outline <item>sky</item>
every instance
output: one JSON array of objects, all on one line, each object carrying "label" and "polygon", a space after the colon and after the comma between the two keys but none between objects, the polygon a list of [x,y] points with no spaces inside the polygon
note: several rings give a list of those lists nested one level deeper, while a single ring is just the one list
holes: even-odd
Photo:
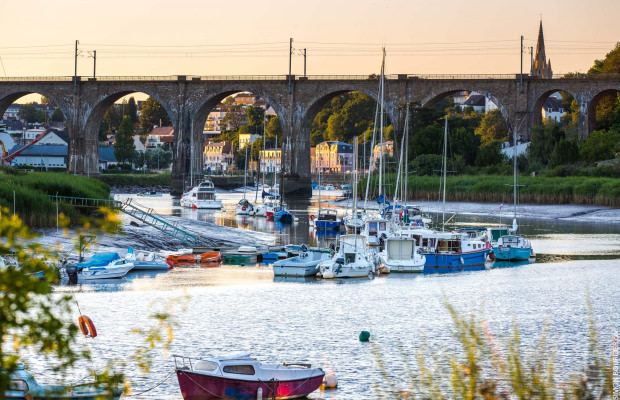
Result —
[{"label": "sky", "polygon": [[[386,47],[386,74],[501,74],[518,73],[520,66],[520,35],[525,36],[525,47],[535,47],[539,24],[542,15],[547,52],[556,74],[575,71],[586,72],[595,59],[604,57],[620,39],[620,0],[592,0],[587,2],[574,0],[520,1],[490,0],[383,0],[317,0],[300,2],[293,0],[236,1],[188,0],[20,0],[0,2],[0,77],[47,76],[72,76],[74,71],[74,42],[79,39],[78,75],[89,76],[93,74],[92,50],[97,50],[97,76],[238,75],[287,75],[289,38],[293,38],[294,51],[292,73],[303,75],[303,48],[307,53],[307,74],[312,75],[365,75],[379,72],[382,46]],[[529,71],[530,53],[524,55],[524,71]]]}]

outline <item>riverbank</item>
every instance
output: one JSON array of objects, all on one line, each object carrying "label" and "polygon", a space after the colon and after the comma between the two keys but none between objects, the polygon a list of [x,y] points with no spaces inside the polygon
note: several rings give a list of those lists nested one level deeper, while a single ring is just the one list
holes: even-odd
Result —
[{"label": "riverbank", "polygon": [[0,206],[8,209],[10,213],[16,212],[27,225],[38,228],[55,226],[57,211],[64,214],[73,223],[77,223],[81,216],[90,214],[94,209],[75,207],[61,202],[57,204],[50,196],[60,196],[105,199],[109,198],[110,192],[109,186],[97,179],[58,173],[38,172],[24,172],[11,168],[0,168]]},{"label": "riverbank", "polygon": [[163,173],[161,174],[100,174],[98,179],[110,186],[119,187],[137,187],[141,188],[150,187],[165,187],[170,188],[171,182],[171,177],[170,173]]},{"label": "riverbank", "polygon": [[[539,204],[576,204],[620,207],[620,179],[610,178],[575,177],[543,177],[521,176],[518,180],[519,190],[518,201],[522,203]],[[496,175],[477,175],[475,176],[448,176],[446,180],[446,201],[512,204],[513,200],[513,177]],[[428,200],[437,199],[440,192],[440,176],[410,176],[408,182],[408,198]],[[384,178],[384,190],[388,195],[388,199],[392,199],[397,174],[387,174]],[[378,175],[372,175],[370,183],[369,198],[375,198],[378,194]],[[365,193],[367,177],[359,181],[359,193]]]}]

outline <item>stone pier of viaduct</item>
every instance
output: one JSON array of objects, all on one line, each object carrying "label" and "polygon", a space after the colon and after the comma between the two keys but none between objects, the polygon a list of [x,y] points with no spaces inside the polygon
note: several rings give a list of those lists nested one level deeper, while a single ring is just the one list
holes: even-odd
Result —
[{"label": "stone pier of viaduct", "polygon": [[[226,97],[237,92],[250,92],[261,97],[274,108],[282,125],[284,190],[286,195],[303,197],[310,195],[310,129],[315,116],[326,103],[336,96],[357,90],[377,100],[379,87],[378,78],[361,76],[325,76],[293,77],[283,76],[196,77],[192,76],[75,78],[71,77],[37,78],[0,78],[0,114],[16,100],[25,95],[35,93],[48,97],[65,115],[70,135],[69,156],[69,172],[94,175],[98,174],[98,134],[99,126],[107,109],[123,96],[137,92],[145,93],[160,102],[166,110],[174,127],[175,141],[173,147],[172,190],[178,194],[191,176],[198,178],[203,175],[202,154],[202,132],[209,112]],[[604,95],[620,91],[620,76],[585,76],[573,78],[541,79],[516,75],[393,75],[386,77],[384,108],[398,135],[404,124],[404,106],[412,101],[424,106],[432,106],[445,97],[462,90],[480,92],[496,104],[504,117],[511,134],[516,134],[523,140],[528,139],[530,127],[541,124],[541,109],[546,99],[557,90],[571,93],[579,104],[579,135],[584,139],[594,126],[596,104]]]}]

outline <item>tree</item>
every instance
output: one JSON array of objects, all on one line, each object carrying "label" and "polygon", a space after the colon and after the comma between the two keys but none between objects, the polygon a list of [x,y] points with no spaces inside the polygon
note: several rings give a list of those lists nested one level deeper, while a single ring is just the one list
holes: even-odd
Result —
[{"label": "tree", "polygon": [[115,138],[116,139],[114,147],[114,155],[118,162],[123,163],[132,160],[135,152],[135,146],[133,138],[134,132],[134,128],[129,116],[125,116],[120,126]]},{"label": "tree", "polygon": [[549,166],[552,167],[563,165],[576,163],[579,159],[579,146],[575,140],[565,139],[561,139],[555,144],[553,152],[550,157]]},{"label": "tree", "polygon": [[166,111],[161,104],[151,97],[150,97],[142,103],[142,106],[140,118],[140,125],[145,133],[149,133],[153,128],[155,126],[160,124],[164,126],[170,126],[171,122]]},{"label": "tree", "polygon": [[51,117],[51,121],[58,122],[63,122],[64,120],[64,115],[61,110],[57,107],[54,111]]},{"label": "tree", "polygon": [[[607,129],[611,126],[610,117],[612,113],[620,113],[620,98],[617,92],[612,92],[600,99],[596,107],[596,123],[597,129]],[[595,60],[594,64],[587,73],[592,74],[620,74],[620,42],[618,42],[614,48],[606,55],[604,59]]]},{"label": "tree", "polygon": [[113,106],[108,109],[104,115],[102,122],[109,134],[113,134],[118,128],[121,122],[121,117],[117,110],[115,106]]},{"label": "tree", "polygon": [[590,133],[585,141],[581,144],[580,149],[581,156],[586,162],[593,163],[597,161],[601,161],[614,158],[620,150],[620,127],[615,127],[606,131],[604,130],[598,130]]},{"label": "tree", "polygon": [[29,123],[34,123],[38,122],[41,123],[45,122],[46,118],[45,112],[39,110],[35,107],[36,103],[26,104],[21,106],[18,114],[19,118]]},{"label": "tree", "polygon": [[241,105],[236,105],[229,107],[223,119],[222,118],[221,126],[225,127],[225,130],[230,130],[235,131],[239,129],[243,125],[245,118],[245,113]]},{"label": "tree", "polygon": [[278,143],[282,143],[282,129],[279,120],[278,116],[271,116],[268,120],[265,128],[266,132],[266,136],[271,139],[278,138]]},{"label": "tree", "polygon": [[45,96],[41,96],[40,104],[53,104],[51,100]]},{"label": "tree", "polygon": [[479,167],[493,166],[494,165],[500,164],[504,161],[504,157],[500,150],[500,143],[496,142],[493,142],[482,145],[479,150],[475,161],[475,165]]},{"label": "tree", "polygon": [[132,123],[134,123],[134,124],[138,122],[137,107],[134,97],[130,97],[126,105],[126,113],[130,118]]},{"label": "tree", "polygon": [[222,100],[222,104],[228,105],[232,105],[234,102],[234,98],[233,96],[229,96]]},{"label": "tree", "polygon": [[158,147],[154,149],[147,149],[146,154],[147,165],[149,169],[165,169],[169,168],[172,162],[173,156],[172,152],[161,147]]},{"label": "tree", "polygon": [[564,132],[560,129],[560,125],[554,122],[550,122],[542,126],[533,127],[530,132],[531,134],[531,141],[528,150],[528,155],[532,161],[536,161],[545,166],[549,163],[550,158],[555,148],[556,143],[565,138]]},{"label": "tree", "polygon": [[475,131],[476,134],[480,136],[482,145],[485,145],[491,143],[500,143],[509,139],[508,130],[504,119],[499,109],[495,109],[486,113],[479,126]]}]

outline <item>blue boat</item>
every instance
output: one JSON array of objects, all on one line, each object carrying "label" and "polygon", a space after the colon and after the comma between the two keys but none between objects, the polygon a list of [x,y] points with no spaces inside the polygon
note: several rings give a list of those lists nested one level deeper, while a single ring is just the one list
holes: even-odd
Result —
[{"label": "blue boat", "polygon": [[275,212],[274,213],[274,221],[279,221],[285,223],[293,222],[294,218],[293,214],[291,213],[287,210],[282,208]]},{"label": "blue boat", "polygon": [[20,365],[15,372],[11,373],[9,387],[4,393],[6,399],[15,400],[33,399],[42,400],[92,400],[105,398],[106,399],[119,399],[122,393],[121,389],[115,389],[109,390],[102,387],[97,387],[91,384],[64,386],[57,385],[51,386],[45,386],[38,384],[32,375],[27,371],[23,365]]},{"label": "blue boat", "polygon": [[528,260],[532,255],[532,250],[530,242],[520,235],[507,235],[499,238],[493,248],[493,252],[497,261],[523,261]]},{"label": "blue boat", "polygon": [[83,262],[77,263],[77,267],[79,271],[85,268],[92,267],[96,267],[107,266],[113,261],[121,258],[118,253],[114,252],[103,252],[101,253],[97,253],[87,260]]},{"label": "blue boat", "polygon": [[337,210],[324,209],[319,211],[318,215],[314,222],[316,229],[325,230],[339,230],[342,222],[338,220],[337,215]]},{"label": "blue boat", "polygon": [[481,270],[486,269],[485,261],[491,250],[491,245],[487,241],[470,238],[467,233],[447,232],[436,232],[423,228],[407,231],[409,237],[415,238],[418,245],[422,250],[422,254],[427,258],[424,267],[424,274],[443,273]]}]

